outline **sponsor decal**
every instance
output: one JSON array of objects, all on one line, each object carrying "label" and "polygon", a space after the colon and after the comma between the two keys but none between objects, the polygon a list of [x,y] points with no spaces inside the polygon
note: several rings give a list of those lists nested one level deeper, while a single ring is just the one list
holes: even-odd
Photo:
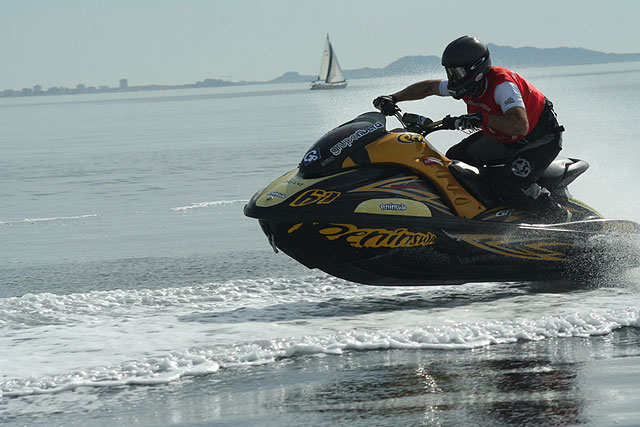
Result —
[{"label": "sponsor decal", "polygon": [[303,159],[303,165],[305,166],[318,160],[321,158],[321,154],[319,149],[316,148],[306,153]]},{"label": "sponsor decal", "polygon": [[510,216],[514,215],[516,211],[515,209],[505,209],[497,212],[496,212],[495,216],[497,217],[501,217]]},{"label": "sponsor decal", "polygon": [[479,59],[470,67],[470,70],[474,70],[476,69],[485,62],[486,58],[487,57],[483,57]]},{"label": "sponsor decal", "polygon": [[323,167],[335,160],[335,157],[333,156],[330,157],[324,160],[320,163]]},{"label": "sponsor decal", "polygon": [[399,135],[396,138],[398,142],[403,143],[411,144],[412,143],[419,142],[421,143],[425,141],[424,137],[421,135],[413,133],[403,133]]},{"label": "sponsor decal", "polygon": [[290,179],[286,181],[285,182],[285,183],[296,186],[300,187],[304,187],[306,185],[305,183],[300,181],[293,178]]},{"label": "sponsor decal", "polygon": [[268,196],[277,197],[277,198],[286,199],[287,197],[285,194],[277,191],[271,191],[267,193]]},{"label": "sponsor decal", "polygon": [[530,162],[526,159],[522,158],[518,158],[512,162],[511,166],[511,170],[514,175],[524,178],[528,176],[531,172],[531,166]]},{"label": "sponsor decal", "polygon": [[413,200],[409,200],[402,198],[386,198],[384,199],[370,199],[362,202],[354,209],[354,213],[360,213],[365,214],[405,216],[428,217],[432,217],[432,212],[426,203]]},{"label": "sponsor decal", "polygon": [[384,211],[407,211],[408,208],[407,208],[406,204],[402,203],[396,203],[390,202],[388,203],[382,203],[379,205],[381,210]]},{"label": "sponsor decal", "polygon": [[391,248],[410,247],[427,246],[435,244],[436,240],[436,235],[430,232],[424,233],[416,232],[412,232],[405,228],[399,228],[395,230],[389,230],[381,228],[360,228],[351,224],[329,224],[331,225],[318,231],[329,240],[344,240],[350,244],[350,246],[358,248]]},{"label": "sponsor decal", "polygon": [[291,207],[297,207],[304,206],[312,204],[330,204],[337,198],[341,195],[341,192],[333,191],[327,191],[320,189],[312,189],[305,192],[301,194],[294,200],[290,204]]},{"label": "sponsor decal", "polygon": [[384,124],[380,122],[376,122],[371,126],[364,129],[360,129],[356,130],[353,134],[345,138],[330,148],[330,151],[333,155],[337,156],[341,154],[342,150],[348,147],[351,147],[353,143],[362,137],[379,129],[384,128]]},{"label": "sponsor decal", "polygon": [[602,222],[602,227],[604,231],[617,232],[637,232],[636,227],[633,223],[629,221],[619,220],[615,220],[613,221],[608,221]]},{"label": "sponsor decal", "polygon": [[428,158],[421,159],[421,160],[425,166],[432,166],[438,164],[436,165],[444,166],[443,162],[441,160],[434,157],[426,157]]}]

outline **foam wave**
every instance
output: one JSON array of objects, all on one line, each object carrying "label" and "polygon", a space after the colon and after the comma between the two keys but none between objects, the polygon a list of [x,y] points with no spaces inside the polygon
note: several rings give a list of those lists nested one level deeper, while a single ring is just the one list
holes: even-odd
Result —
[{"label": "foam wave", "polygon": [[565,316],[550,316],[535,320],[525,319],[503,320],[485,323],[465,324],[457,324],[424,328],[401,329],[388,331],[356,331],[341,333],[329,338],[309,338],[300,343],[280,342],[278,352],[282,357],[291,357],[302,354],[321,352],[331,354],[339,354],[349,350],[418,349],[471,349],[490,345],[512,343],[520,340],[535,341],[551,338],[588,337],[608,334],[617,329],[628,326],[640,327],[640,310],[630,307],[620,311],[611,311],[603,313],[576,313]]},{"label": "foam wave", "polygon": [[0,299],[0,326],[13,329],[21,329],[47,325],[59,325],[77,322],[79,318],[85,317],[106,316],[112,318],[127,316],[133,311],[139,314],[160,309],[166,310],[184,308],[195,311],[208,311],[223,307],[227,309],[249,305],[265,305],[288,302],[304,299],[310,300],[361,293],[361,289],[345,281],[321,273],[302,277],[235,280],[221,283],[212,283],[194,286],[153,290],[126,290],[96,291],[63,295],[49,293],[33,294]]},{"label": "foam wave", "polygon": [[196,376],[213,374],[225,368],[277,362],[282,359],[306,355],[339,355],[349,351],[376,351],[394,349],[427,349],[450,350],[471,349],[498,344],[570,337],[587,337],[608,334],[617,329],[628,326],[640,327],[640,310],[630,307],[622,310],[613,310],[600,313],[589,312],[529,319],[524,318],[476,323],[453,323],[449,325],[381,330],[352,330],[321,336],[305,336],[287,339],[283,338],[213,349],[195,349],[158,357],[149,357],[112,366],[80,370],[64,375],[33,377],[22,379],[14,379],[0,383],[0,396],[12,397],[25,395],[55,393],[85,387],[119,387],[125,385],[156,385],[176,381],[186,376]]},{"label": "foam wave", "polygon": [[48,222],[57,221],[74,220],[90,218],[99,217],[99,214],[89,214],[85,215],[72,216],[58,217],[33,218],[26,218],[22,220],[0,221],[0,225],[22,224],[27,223],[34,224],[32,223]]},{"label": "foam wave", "polygon": [[206,202],[194,203],[187,206],[177,207],[171,208],[171,211],[186,211],[194,209],[213,207],[224,205],[240,203],[246,203],[249,201],[243,199],[239,200],[224,200],[220,201]]},{"label": "foam wave", "polygon": [[11,397],[39,394],[52,394],[84,387],[119,387],[127,385],[152,385],[169,383],[186,376],[194,376],[205,375],[217,372],[220,366],[216,363],[196,354],[187,353],[181,355],[173,354],[160,358],[146,358],[139,361],[132,361],[120,365],[87,370],[77,371],[65,376],[57,376],[33,377],[21,380],[10,380],[3,384],[0,392],[0,396]]}]

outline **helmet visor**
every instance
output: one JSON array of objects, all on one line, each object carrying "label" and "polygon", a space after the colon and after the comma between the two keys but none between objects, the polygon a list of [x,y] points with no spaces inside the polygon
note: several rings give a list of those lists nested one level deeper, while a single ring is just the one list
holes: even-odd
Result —
[{"label": "helmet visor", "polygon": [[447,76],[449,81],[458,81],[463,79],[467,74],[467,70],[463,67],[447,67],[446,70]]}]

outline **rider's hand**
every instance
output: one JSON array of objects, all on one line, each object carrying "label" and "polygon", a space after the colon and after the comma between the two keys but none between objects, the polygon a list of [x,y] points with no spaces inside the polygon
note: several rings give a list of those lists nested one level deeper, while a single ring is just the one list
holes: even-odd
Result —
[{"label": "rider's hand", "polygon": [[396,105],[396,98],[392,95],[388,96],[386,95],[384,96],[380,96],[374,99],[373,104],[376,109],[380,110],[383,115],[387,116],[391,116],[400,110]]},{"label": "rider's hand", "polygon": [[475,113],[473,114],[468,114],[460,116],[447,116],[442,120],[443,128],[448,129],[463,129],[461,130],[477,129],[481,127],[483,123],[483,113]]}]

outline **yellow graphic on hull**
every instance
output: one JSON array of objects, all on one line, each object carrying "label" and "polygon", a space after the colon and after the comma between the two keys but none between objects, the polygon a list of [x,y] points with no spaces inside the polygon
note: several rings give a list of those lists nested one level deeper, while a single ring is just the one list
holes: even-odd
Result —
[{"label": "yellow graphic on hull", "polygon": [[501,255],[524,259],[546,261],[566,261],[566,254],[553,248],[565,246],[570,247],[571,243],[567,243],[552,241],[542,241],[538,238],[516,237],[511,238],[499,235],[459,234],[455,234],[454,237],[481,249]]},{"label": "yellow graphic on hull", "polygon": [[[269,207],[274,206],[283,202],[293,195],[304,189],[321,181],[326,179],[326,177],[307,179],[302,178],[298,176],[299,169],[294,169],[274,181],[260,193],[256,201],[256,206],[261,207]],[[333,175],[333,177],[349,173],[354,171],[346,171]]]},{"label": "yellow graphic on hull", "polygon": [[[418,136],[401,136],[397,133],[391,132],[365,147],[371,164],[385,164],[392,163],[405,165],[410,169],[427,177],[441,193],[455,212],[457,216],[469,219],[474,217],[486,210],[485,206],[476,199],[464,188],[460,184],[451,173],[448,168],[451,163],[450,159],[440,153],[427,141],[418,141]],[[343,161],[343,167],[355,165],[352,159]],[[393,142],[404,142],[401,144],[389,144]],[[404,131],[401,135],[407,135]]]},{"label": "yellow graphic on hull", "polygon": [[436,236],[430,232],[426,233],[412,232],[405,228],[401,228],[394,230],[389,230],[381,228],[360,228],[351,224],[335,224],[331,223],[329,227],[319,230],[320,234],[324,235],[327,239],[332,240],[345,239],[352,247],[361,248],[391,248],[410,247],[427,246],[435,244],[436,240]]},{"label": "yellow graphic on hull", "polygon": [[426,203],[432,208],[447,214],[454,215],[451,211],[438,195],[431,192],[426,189],[422,180],[417,176],[409,176],[407,177],[393,178],[377,182],[353,189],[349,192],[376,192],[406,197]]},{"label": "yellow graphic on hull", "polygon": [[341,195],[341,192],[333,191],[327,191],[320,189],[313,189],[307,191],[303,193],[290,203],[290,207],[297,207],[304,206],[312,204],[330,204],[337,198]]},{"label": "yellow graphic on hull", "polygon": [[298,223],[296,224],[295,224],[291,227],[288,229],[287,233],[290,234],[298,230],[303,224],[304,223]]}]

